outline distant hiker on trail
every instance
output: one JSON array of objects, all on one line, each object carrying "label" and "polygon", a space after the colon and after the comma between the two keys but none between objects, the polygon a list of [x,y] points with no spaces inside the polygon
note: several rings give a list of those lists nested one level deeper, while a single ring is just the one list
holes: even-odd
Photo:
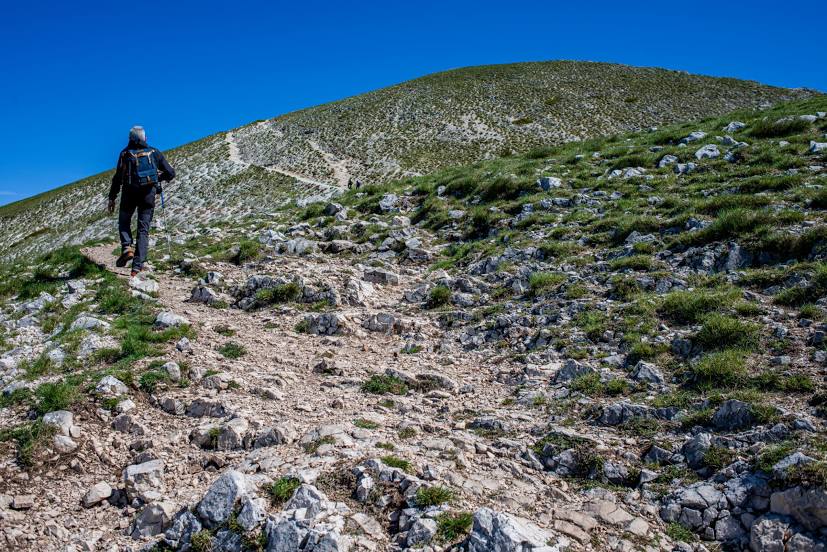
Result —
[{"label": "distant hiker on trail", "polygon": [[[147,255],[149,231],[154,210],[156,194],[161,192],[161,181],[171,181],[175,176],[175,171],[168,163],[161,152],[147,144],[145,130],[140,125],[130,128],[128,145],[121,151],[109,193],[108,210],[111,215],[114,211],[116,198],[121,192],[118,225],[121,247],[121,254],[115,265],[122,268],[131,260],[133,278],[141,271]],[[133,241],[131,226],[132,217],[136,210],[138,214],[137,235],[137,243]]]},{"label": "distant hiker on trail", "polygon": [[350,179],[349,177],[347,185],[348,189],[352,189],[353,185],[353,181],[351,177]]}]

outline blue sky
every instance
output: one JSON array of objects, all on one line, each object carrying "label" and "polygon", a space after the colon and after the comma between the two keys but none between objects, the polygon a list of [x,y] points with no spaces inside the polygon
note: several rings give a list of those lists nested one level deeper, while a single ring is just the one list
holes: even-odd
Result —
[{"label": "blue sky", "polygon": [[577,59],[666,67],[704,74],[745,78],[782,86],[806,86],[827,91],[827,42],[818,33],[827,12],[822,2],[723,2],[711,4],[631,2],[478,1],[404,2],[289,2],[203,1],[79,2],[5,2],[0,26],[0,204],[24,198],[112,167],[131,124],[144,124],[152,145],[165,149],[256,120],[375,89],[436,71],[470,65],[534,60]]}]

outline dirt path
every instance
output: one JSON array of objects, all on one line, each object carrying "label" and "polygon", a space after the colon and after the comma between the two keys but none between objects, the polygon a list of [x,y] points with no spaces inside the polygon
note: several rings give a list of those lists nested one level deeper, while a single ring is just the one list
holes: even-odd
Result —
[{"label": "dirt path", "polygon": [[331,153],[323,149],[316,141],[308,140],[308,144],[316,151],[321,154],[324,159],[333,171],[335,180],[340,188],[346,188],[350,177],[346,164],[344,161],[337,158]]},{"label": "dirt path", "polygon": [[[310,187],[311,192],[325,197],[329,197],[346,187],[348,176],[346,173],[342,174],[342,169],[339,165],[330,164],[334,171],[338,185],[322,182],[294,172],[272,165],[262,166],[265,170],[290,177]],[[229,157],[232,162],[246,167],[251,164],[242,159],[233,131],[229,131],[224,135],[229,148]],[[330,162],[327,157],[331,155],[319,150],[328,162]],[[314,149],[318,146],[311,145]]]}]

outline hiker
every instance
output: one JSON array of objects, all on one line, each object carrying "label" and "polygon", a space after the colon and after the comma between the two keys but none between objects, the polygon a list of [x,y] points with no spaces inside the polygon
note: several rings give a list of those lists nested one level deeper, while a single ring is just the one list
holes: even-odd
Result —
[{"label": "hiker", "polygon": [[353,179],[351,178],[348,179],[347,187],[348,189],[352,189],[353,185]]},{"label": "hiker", "polygon": [[[149,230],[155,205],[156,194],[161,192],[161,181],[171,181],[175,176],[175,171],[168,163],[161,152],[147,144],[145,130],[140,126],[134,126],[130,129],[128,144],[120,153],[109,193],[108,210],[111,215],[114,211],[116,197],[120,191],[121,195],[118,219],[118,225],[121,247],[121,255],[116,261],[116,266],[124,268],[131,259],[132,263],[131,277],[135,276],[142,270],[147,255]],[[132,217],[137,209],[137,242],[133,241],[131,226]]]},{"label": "hiker", "polygon": [[362,185],[362,184],[361,180],[357,178],[355,182],[355,187],[356,189],[360,189]]}]

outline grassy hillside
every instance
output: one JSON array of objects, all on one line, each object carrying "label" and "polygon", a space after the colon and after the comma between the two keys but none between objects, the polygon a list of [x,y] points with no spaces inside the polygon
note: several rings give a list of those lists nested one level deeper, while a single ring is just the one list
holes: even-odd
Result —
[{"label": "grassy hillside", "polygon": [[[191,227],[265,212],[291,198],[333,193],[334,188],[316,186],[312,181],[342,186],[350,176],[374,183],[550,145],[722,114],[738,108],[760,108],[784,100],[810,96],[811,92],[776,88],[748,81],[690,75],[682,72],[599,63],[562,61],[473,67],[434,74],[373,92],[251,124],[230,133],[220,133],[170,151],[170,159],[179,173],[175,183],[167,187],[170,223]],[[114,221],[103,213],[111,171],[0,208],[0,257],[10,259],[111,234]]]}]

